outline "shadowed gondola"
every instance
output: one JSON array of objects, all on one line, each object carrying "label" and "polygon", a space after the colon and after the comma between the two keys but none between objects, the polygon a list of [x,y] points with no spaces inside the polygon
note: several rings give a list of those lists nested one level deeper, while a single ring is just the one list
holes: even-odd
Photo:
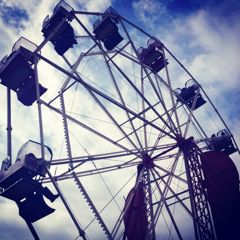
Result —
[{"label": "shadowed gondola", "polygon": [[220,130],[217,134],[212,134],[212,135],[210,139],[210,144],[209,149],[215,151],[219,151],[224,153],[228,155],[230,155],[238,150],[234,147],[233,141],[232,143],[232,138],[228,131],[226,129],[222,129],[224,130]]},{"label": "shadowed gondola", "polygon": [[168,63],[167,59],[164,58],[164,56],[162,48],[162,44],[158,41],[152,38],[150,38],[147,43],[148,47],[146,48],[144,48],[142,47],[137,50],[140,61],[144,64],[150,67],[152,71],[156,73],[163,69]]},{"label": "shadowed gondola", "polygon": [[200,92],[200,87],[196,81],[192,79],[190,79],[185,83],[185,87],[183,88],[177,88],[175,91],[175,92],[177,96],[177,100],[182,103],[186,105],[190,109],[196,110],[197,109],[206,103],[206,102],[203,98]]},{"label": "shadowed gondola", "polygon": [[32,223],[54,212],[55,210],[49,207],[44,200],[44,196],[52,202],[59,196],[52,193],[47,187],[43,187],[41,183],[41,177],[45,176],[46,173],[47,161],[50,161],[52,157],[52,152],[50,148],[44,145],[44,159],[41,158],[41,145],[38,143],[30,140],[22,146],[17,156],[17,160],[13,165],[9,166],[4,162],[0,174],[0,185],[1,191],[0,196],[7,198],[11,200],[15,201],[19,209],[19,215],[27,222]]},{"label": "shadowed gondola", "polygon": [[55,7],[52,16],[47,15],[43,22],[42,29],[43,35],[45,39],[49,38],[49,40],[53,45],[55,50],[58,54],[62,56],[68,49],[72,48],[74,44],[78,44],[75,38],[74,31],[70,23],[73,20],[74,16],[73,8],[72,8],[64,1],[60,1]]},{"label": "shadowed gondola", "polygon": [[104,45],[107,50],[111,50],[115,48],[123,39],[123,37],[119,34],[118,29],[118,14],[114,9],[110,7],[104,13],[101,19],[97,19],[94,23],[93,28],[93,32],[95,35],[96,39],[102,41]]},{"label": "shadowed gondola", "polygon": [[[37,100],[36,83],[34,61],[34,51],[38,48],[35,44],[23,37],[21,37],[14,45],[12,49],[12,53],[8,56],[6,56],[1,60],[0,65],[0,72],[1,84],[16,92],[18,100],[24,105],[29,106],[33,104]],[[39,83],[39,90],[40,96],[44,94],[48,90]]]}]

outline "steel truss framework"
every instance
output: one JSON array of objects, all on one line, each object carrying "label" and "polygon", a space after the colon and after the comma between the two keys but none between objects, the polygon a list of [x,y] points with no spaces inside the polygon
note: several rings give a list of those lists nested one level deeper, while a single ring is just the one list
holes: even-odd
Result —
[{"label": "steel truss framework", "polygon": [[[124,186],[130,181],[134,181],[132,176],[118,191],[113,194],[109,188],[109,178],[105,179],[105,174],[114,173],[120,178],[119,172],[127,171],[140,165],[144,166],[135,183],[134,188],[136,188],[140,182],[144,182],[145,202],[147,207],[148,223],[148,234],[146,239],[160,239],[162,225],[166,225],[165,237],[166,233],[174,239],[184,239],[188,234],[181,223],[182,215],[177,211],[180,207],[184,217],[192,219],[192,233],[196,239],[215,239],[207,197],[203,184],[203,178],[199,156],[202,151],[206,150],[209,144],[208,137],[209,135],[199,121],[194,109],[197,100],[194,98],[192,110],[179,102],[173,87],[177,84],[170,78],[171,66],[174,61],[187,76],[197,81],[160,40],[165,60],[169,57],[169,64],[158,73],[154,73],[138,59],[137,50],[139,44],[134,36],[140,34],[144,38],[155,38],[121,16],[118,16],[119,25],[124,36],[124,43],[113,50],[106,51],[100,41],[96,40],[91,31],[82,21],[83,17],[93,17],[102,16],[103,13],[74,11],[74,22],[80,27],[83,41],[86,37],[88,42],[85,46],[85,50],[77,49],[80,53],[78,58],[73,65],[65,56],[62,57],[66,67],[61,65],[39,53],[51,37],[51,35],[42,42],[34,53],[35,59],[36,79],[37,83],[41,80],[38,71],[41,62],[46,63],[67,77],[57,93],[48,102],[44,97],[40,98],[39,89],[37,84],[39,126],[42,147],[45,141],[44,117],[43,108],[49,109],[53,113],[60,116],[62,120],[66,153],[63,158],[55,158],[50,165],[60,167],[59,172],[53,173],[48,170],[48,176],[43,179],[43,184],[52,183],[59,194],[64,205],[78,231],[78,235],[86,240],[89,234],[88,227],[98,223],[107,239],[121,239],[124,235],[123,219],[124,215],[123,201],[121,201],[121,212],[114,219],[115,223],[109,222],[107,216],[103,217],[103,212],[113,201],[117,204],[117,197],[125,187],[129,192],[130,187]],[[93,214],[93,219],[83,228],[80,224],[82,216],[74,213],[60,183],[69,179],[73,179]],[[92,102],[101,113],[103,127],[97,127],[98,113],[94,114],[97,119],[93,119],[92,113],[88,114],[95,122],[83,120],[86,118],[74,114],[71,96],[76,85],[87,100]],[[92,154],[80,144],[86,154],[79,154],[74,143],[74,131],[79,134],[76,129],[84,129],[101,144],[104,142],[108,143],[107,147]],[[88,176],[99,176],[107,190],[111,194],[111,198],[101,209],[97,204],[98,198],[91,196],[91,191],[86,189],[83,179]],[[95,60],[94,64],[98,65],[99,57],[103,68],[98,73],[99,81],[94,74],[91,80],[84,73],[84,66],[91,65],[91,58]],[[199,91],[201,91],[224,128],[230,131],[204,90],[200,87]],[[109,88],[102,82],[108,77]],[[129,74],[129,65],[133,72]],[[60,100],[60,106],[55,103]],[[127,87],[130,92],[125,92]],[[107,128],[111,125],[110,132]],[[194,135],[194,140],[189,138]],[[130,97],[134,95],[135,99]]]}]

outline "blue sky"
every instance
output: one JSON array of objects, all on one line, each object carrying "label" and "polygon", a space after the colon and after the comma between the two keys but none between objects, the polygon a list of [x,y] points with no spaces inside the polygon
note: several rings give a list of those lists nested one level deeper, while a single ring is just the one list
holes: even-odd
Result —
[{"label": "blue sky", "polygon": [[24,21],[28,20],[28,14],[26,10],[15,6],[9,6],[2,4],[1,5],[1,18],[6,25],[9,26],[14,27],[18,29],[19,29],[23,28],[22,21]]},{"label": "blue sky", "polygon": [[[240,46],[239,42],[240,36],[240,1],[236,0],[214,0],[210,1],[192,0],[137,0],[130,1],[126,0],[81,0],[79,1],[69,0],[68,3],[73,6],[77,5],[79,10],[98,11],[104,11],[107,7],[111,5],[122,15],[154,36],[156,36],[168,47],[199,81],[210,97],[230,128],[238,143],[240,140],[239,128],[240,124],[240,89],[239,85],[240,73]],[[31,0],[26,1],[16,0],[0,0],[0,58],[9,53],[13,44],[19,37],[23,35],[38,44],[43,40],[40,29],[44,17],[51,12],[57,1],[51,0]],[[18,219],[17,210],[12,204],[0,199],[0,239],[7,240],[27,240],[31,238],[23,221]],[[41,223],[37,227],[46,240],[51,239],[68,240],[70,230],[65,231],[64,234],[57,232],[48,233],[48,223]],[[0,105],[0,155],[2,159],[5,158],[5,127],[6,122],[4,113],[5,107]],[[5,102],[5,89],[0,85],[0,103]],[[235,155],[233,157],[240,170],[239,156]],[[24,118],[28,112],[26,109],[20,120],[24,123]],[[57,220],[56,227],[62,227],[60,219]],[[34,132],[34,128],[30,125],[28,130]],[[198,114],[204,119],[205,115]],[[20,134],[24,135],[24,129]],[[20,144],[20,139],[16,142]],[[79,9],[80,5],[83,9]]]}]

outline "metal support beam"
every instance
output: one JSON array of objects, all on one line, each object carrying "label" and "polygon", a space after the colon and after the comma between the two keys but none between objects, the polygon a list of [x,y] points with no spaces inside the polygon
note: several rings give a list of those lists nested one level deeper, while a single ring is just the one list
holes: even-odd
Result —
[{"label": "metal support beam", "polygon": [[154,240],[156,239],[154,221],[154,217],[152,199],[152,192],[150,180],[150,169],[146,169],[146,170],[143,175],[142,180],[144,185],[145,201],[147,211],[148,229],[148,233],[146,239],[147,240]]},{"label": "metal support beam", "polygon": [[92,201],[84,187],[81,182],[77,176],[75,172],[72,173],[75,182],[77,186],[81,192],[90,208],[101,227],[107,238],[107,239],[112,240],[113,240],[112,236],[106,225],[97,209]]},{"label": "metal support beam", "polygon": [[[35,61],[35,76],[36,84],[37,102],[38,109],[39,125],[40,136],[41,148],[41,154],[43,161],[44,159],[44,140],[43,125],[42,116],[41,105],[42,103],[40,99],[40,92],[39,87],[38,74],[37,67],[38,59],[36,55],[34,59]],[[59,195],[69,214],[78,230],[81,237],[85,240],[86,240],[85,232],[82,230],[78,222],[68,204],[59,187],[57,183],[52,176],[49,170],[46,165],[45,169],[50,179],[53,184]]]},{"label": "metal support beam", "polygon": [[[87,192],[82,184],[74,171],[72,173],[72,175],[74,180],[79,190],[80,190],[84,197],[87,203],[95,216],[104,232],[107,236],[107,239],[112,239],[112,237],[106,225],[103,220],[92,201]],[[68,156],[70,161],[69,164],[70,169],[72,169],[73,170],[72,155],[70,140],[68,128],[68,125],[66,116],[64,98],[63,94],[64,93],[60,94],[60,102],[62,113],[63,124],[65,140],[66,144],[67,156]],[[63,91],[66,85],[67,87],[67,80],[64,84],[64,87],[63,85],[62,89]]]},{"label": "metal support beam", "polygon": [[[76,76],[70,73],[63,68],[59,66],[53,62],[39,54],[37,56],[44,61],[60,71],[65,74],[69,76],[81,84],[85,87],[89,89],[93,92],[107,100],[121,109],[122,109],[135,116],[146,124],[147,124],[160,131],[161,132],[162,132],[168,136],[173,139],[176,139],[176,137],[169,133],[165,131],[164,131],[159,127],[146,119],[145,119],[137,114],[136,112],[128,108],[124,107],[121,103],[110,97],[104,93],[94,87],[83,80],[83,79]],[[45,104],[49,107],[52,105]],[[159,115],[158,112],[157,115]]]},{"label": "metal support beam", "polygon": [[189,187],[190,201],[192,209],[193,217],[193,221],[195,232],[195,236],[197,240],[216,240],[215,236],[208,201],[206,190],[203,185],[203,180],[204,182],[199,156],[201,153],[200,149],[197,146],[191,139],[188,139],[179,147],[183,150],[185,163],[186,173]]},{"label": "metal support beam", "polygon": [[82,239],[87,240],[84,230],[83,230],[78,222],[78,221],[70,207],[63,194],[58,184],[55,180],[53,176],[51,174],[48,168],[46,168],[46,170],[50,179],[59,195],[63,203],[71,218],[74,224],[78,230],[79,234],[82,238]]},{"label": "metal support beam", "polygon": [[7,130],[6,128],[7,132],[7,155],[9,159],[9,165],[13,164],[12,163],[12,138],[11,133],[12,129],[11,122],[11,91],[8,87],[7,90]]},{"label": "metal support beam", "polygon": [[[166,201],[166,197],[164,200],[164,204],[167,211],[171,220],[175,230],[177,234],[179,240],[183,240],[182,236],[181,235],[180,231],[177,225],[173,215],[169,207],[169,206]],[[159,191],[162,196],[162,191],[160,187],[158,182],[156,180],[156,184]],[[154,178],[155,179],[156,179],[154,175],[154,173],[152,170],[152,174]]]},{"label": "metal support beam", "polygon": [[28,227],[31,232],[31,233],[34,238],[34,240],[40,240],[40,239],[36,231],[31,222],[26,221],[26,223]]}]

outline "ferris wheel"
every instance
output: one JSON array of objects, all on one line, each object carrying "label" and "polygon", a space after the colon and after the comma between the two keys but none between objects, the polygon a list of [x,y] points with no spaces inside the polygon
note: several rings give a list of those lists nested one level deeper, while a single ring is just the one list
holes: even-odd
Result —
[{"label": "ferris wheel", "polygon": [[[79,11],[75,10],[63,0],[56,5],[51,16],[45,18],[41,29],[44,39],[39,46],[22,36],[14,45],[11,54],[3,58],[0,64],[0,72],[1,84],[7,88],[8,96],[7,158],[3,161],[0,176],[0,195],[15,202],[19,209],[19,214],[26,222],[34,238],[41,239],[41,232],[37,233],[34,227],[38,221],[60,221],[59,226],[70,224],[69,236],[73,239],[126,239],[130,240],[165,239],[224,239],[239,236],[240,206],[239,178],[237,170],[229,156],[240,153],[236,142],[228,127],[201,85],[187,69],[161,41],[126,19],[110,6],[104,13]],[[26,122],[22,128],[32,124],[35,131],[30,134],[31,138],[20,149],[14,162],[12,155],[11,115],[15,113],[10,109],[15,101],[25,113],[32,111],[38,116],[34,123],[26,115]],[[54,53],[49,54],[49,48],[54,49]]]}]

